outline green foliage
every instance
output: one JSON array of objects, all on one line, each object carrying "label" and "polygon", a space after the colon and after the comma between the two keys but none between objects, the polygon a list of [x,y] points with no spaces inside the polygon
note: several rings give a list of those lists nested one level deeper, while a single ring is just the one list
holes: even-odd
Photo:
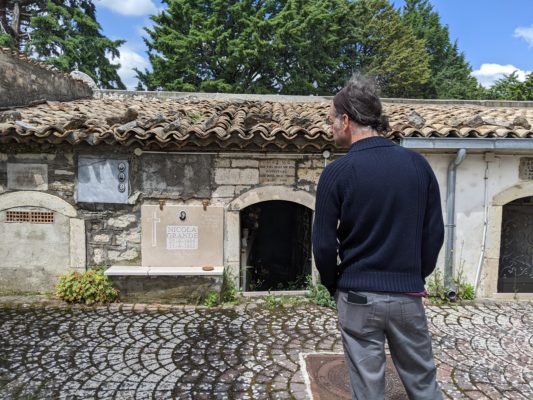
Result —
[{"label": "green foliage", "polygon": [[278,308],[286,304],[301,304],[307,301],[306,299],[301,297],[296,296],[274,295],[269,291],[267,295],[264,298],[264,306],[269,309],[273,309]]},{"label": "green foliage", "polygon": [[15,47],[15,43],[13,39],[10,35],[4,33],[0,33],[0,47],[8,47],[13,48]]},{"label": "green foliage", "polygon": [[238,300],[239,293],[235,286],[235,282],[233,274],[229,272],[228,268],[224,268],[223,281],[221,289],[220,299],[222,303],[236,303]]},{"label": "green foliage", "polygon": [[353,72],[360,71],[377,77],[385,95],[402,96],[406,89],[413,90],[429,79],[428,57],[424,50],[424,42],[415,37],[411,29],[401,23],[399,12],[394,9],[387,0],[310,0],[201,0],[194,2],[186,0],[163,0],[169,6],[161,14],[151,16],[155,26],[145,29],[148,35],[146,42],[153,71],[136,71],[139,79],[150,91],[160,87],[165,90],[256,93],[312,94],[321,95],[331,94],[340,89]]},{"label": "green foliage", "polygon": [[97,303],[107,303],[115,301],[118,297],[119,293],[118,289],[114,288],[109,277],[105,276],[103,268],[97,268],[82,272],[73,271],[61,276],[56,287],[56,296],[70,303],[82,303],[90,305]]},{"label": "green foliage", "polygon": [[307,288],[308,292],[306,296],[312,303],[329,308],[336,309],[336,305],[335,301],[328,291],[325,286],[318,282],[314,283],[312,279],[312,276],[308,276],[307,281]]},{"label": "green foliage", "polygon": [[124,40],[111,40],[101,34],[101,27],[97,21],[95,7],[91,0],[48,0],[46,9],[39,13],[33,14],[30,21],[32,29],[31,41],[27,46],[29,51],[35,53],[46,62],[61,70],[68,72],[76,69],[91,76],[99,87],[125,89],[124,85],[118,75],[119,64],[113,64],[109,61],[108,56],[114,59],[119,57],[118,47],[123,44]]},{"label": "green foliage", "polygon": [[43,11],[46,6],[46,0],[1,0],[0,5],[0,45],[10,47],[20,51],[24,49],[30,37],[31,28],[30,23],[31,16]]},{"label": "green foliage", "polygon": [[425,49],[429,58],[429,65],[431,74],[426,84],[416,90],[410,92],[409,96],[416,97],[446,99],[460,99],[477,98],[479,94],[479,86],[476,79],[471,76],[472,68],[466,61],[463,53],[458,50],[457,43],[450,42],[448,27],[441,24],[439,14],[433,8],[428,0],[406,0],[402,12],[402,20],[404,24],[412,29],[417,38],[422,39],[425,43]]},{"label": "green foliage", "polygon": [[[430,300],[431,301],[436,304],[442,304],[449,303],[450,301],[447,296],[447,289],[444,284],[444,277],[440,270],[436,269],[433,273],[428,281],[428,292]],[[473,300],[475,297],[474,285],[464,281],[462,270],[461,269],[455,278],[454,276],[454,283],[456,291],[456,298],[458,301],[467,300]]]},{"label": "green foliage", "polygon": [[211,291],[207,293],[207,295],[204,300],[204,305],[208,306],[209,307],[214,307],[218,305],[219,303],[220,298],[219,293],[218,293],[215,291]]},{"label": "green foliage", "polygon": [[499,79],[498,79],[492,87],[486,90],[486,98],[491,99],[502,100],[533,101],[533,72],[530,72],[523,83],[519,81],[516,71]]}]

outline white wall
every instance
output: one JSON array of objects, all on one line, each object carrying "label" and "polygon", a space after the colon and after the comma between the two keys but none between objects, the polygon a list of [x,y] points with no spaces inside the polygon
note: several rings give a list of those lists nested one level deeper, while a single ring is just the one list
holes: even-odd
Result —
[{"label": "white wall", "polygon": [[[499,211],[493,204],[494,198],[504,191],[517,185],[521,186],[525,183],[519,179],[519,163],[521,157],[531,157],[531,155],[490,155],[467,153],[466,157],[457,169],[456,192],[456,222],[454,263],[456,272],[462,269],[464,279],[470,283],[474,283],[481,252],[483,239],[484,217],[485,170],[488,166],[487,192],[489,216],[489,223],[494,227],[501,227],[501,205]],[[424,154],[433,168],[439,182],[444,219],[446,224],[447,171],[448,165],[457,155],[454,154]],[[497,267],[487,268],[487,254],[485,254],[478,295],[492,297],[495,292],[497,277]],[[486,245],[491,248],[489,253],[495,256],[499,255],[499,228],[488,234]],[[529,195],[525,190],[522,194],[519,186],[514,195],[515,199]],[[444,268],[444,245],[438,263],[438,268]]]}]

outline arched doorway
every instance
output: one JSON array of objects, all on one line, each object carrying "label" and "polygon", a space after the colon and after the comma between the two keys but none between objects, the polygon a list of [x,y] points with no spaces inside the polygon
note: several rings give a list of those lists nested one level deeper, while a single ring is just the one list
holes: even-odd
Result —
[{"label": "arched doorway", "polygon": [[[278,201],[294,203],[308,209],[313,216],[315,201],[315,197],[306,191],[283,186],[264,186],[252,189],[242,194],[227,205],[225,215],[224,254],[224,262],[225,268],[231,278],[239,289],[244,290],[243,280],[247,277],[244,272],[247,260],[242,251],[243,245],[241,225],[241,211],[248,207],[265,202],[272,201]],[[316,271],[311,260],[311,267],[313,276],[315,276]]]},{"label": "arched doorway", "polygon": [[501,243],[498,273],[498,283],[497,288],[499,293],[533,293],[533,196],[528,196],[517,199],[504,205],[502,213]]},{"label": "arched doorway", "polygon": [[257,203],[242,209],[240,213],[241,223],[241,263],[242,283],[244,291],[293,290],[301,290],[306,288],[306,281],[311,272],[312,259],[311,252],[311,236],[312,210],[302,205],[290,201],[273,200]]}]

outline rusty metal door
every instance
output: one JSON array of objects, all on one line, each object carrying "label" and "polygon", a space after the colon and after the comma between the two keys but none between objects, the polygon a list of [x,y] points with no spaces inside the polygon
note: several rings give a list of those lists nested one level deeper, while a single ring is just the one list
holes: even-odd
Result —
[{"label": "rusty metal door", "polygon": [[510,293],[517,292],[533,292],[533,196],[513,201],[503,207],[500,256],[498,284],[498,292]]}]

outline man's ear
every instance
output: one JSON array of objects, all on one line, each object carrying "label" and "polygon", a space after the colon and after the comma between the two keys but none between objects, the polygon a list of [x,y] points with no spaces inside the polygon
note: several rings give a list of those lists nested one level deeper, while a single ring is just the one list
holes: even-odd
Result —
[{"label": "man's ear", "polygon": [[351,132],[350,125],[350,120],[347,114],[343,114],[342,117],[342,128],[344,132]]}]

